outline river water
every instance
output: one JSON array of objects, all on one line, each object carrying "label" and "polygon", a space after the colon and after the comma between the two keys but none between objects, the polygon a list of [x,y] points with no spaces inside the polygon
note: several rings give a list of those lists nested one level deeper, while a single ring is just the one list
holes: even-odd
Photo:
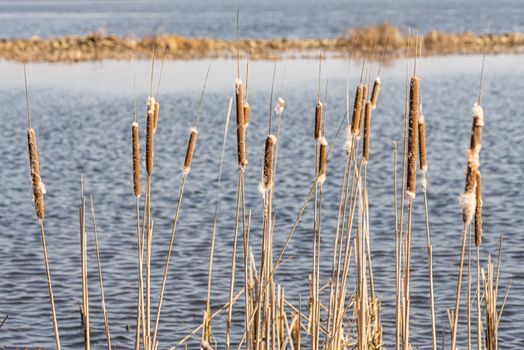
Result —
[{"label": "river water", "polygon": [[48,1],[34,0],[22,0],[18,1],[0,0],[0,37],[16,38],[34,36],[51,37],[75,34],[83,34],[104,28],[109,33],[136,36],[159,33],[174,33],[187,36],[202,36],[226,38],[234,38],[236,30],[235,19],[237,8],[241,10],[240,31],[242,36],[253,38],[287,37],[291,38],[334,37],[353,27],[373,25],[382,22],[390,22],[402,28],[419,28],[422,33],[432,30],[486,32],[488,28],[494,32],[524,31],[524,4],[517,0],[461,0],[418,1],[410,0],[369,0],[365,1],[331,0],[320,1],[312,0],[267,0],[263,1],[249,0],[245,1],[231,0],[216,1],[212,0],[195,1],[189,0],[99,0],[89,1],[75,0],[71,1],[57,0]]}]

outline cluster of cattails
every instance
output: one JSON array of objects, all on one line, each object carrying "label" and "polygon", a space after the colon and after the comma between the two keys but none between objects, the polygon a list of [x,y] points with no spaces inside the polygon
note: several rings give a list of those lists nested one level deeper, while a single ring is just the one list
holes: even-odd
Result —
[{"label": "cluster of cattails", "polygon": [[467,155],[467,168],[466,183],[463,198],[463,219],[464,225],[468,225],[471,222],[475,215],[476,206],[476,195],[477,173],[480,163],[480,154],[482,130],[484,123],[483,107],[475,103],[472,109],[472,114],[473,120],[470,145]]}]

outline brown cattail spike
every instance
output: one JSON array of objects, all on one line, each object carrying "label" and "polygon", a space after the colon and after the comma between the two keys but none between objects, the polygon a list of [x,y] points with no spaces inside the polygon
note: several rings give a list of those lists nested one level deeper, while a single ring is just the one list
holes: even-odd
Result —
[{"label": "brown cattail spike", "polygon": [[156,133],[157,128],[157,124],[159,111],[159,103],[157,102],[155,102],[154,109],[153,127],[153,133]]},{"label": "brown cattail spike", "polygon": [[477,177],[476,173],[480,165],[480,158],[481,140],[482,128],[484,124],[484,118],[483,109],[479,104],[475,103],[472,109],[472,115],[473,119],[471,136],[470,147],[467,154],[467,170],[465,190],[463,198],[463,218],[464,224],[469,224],[473,219],[475,215],[476,205],[477,207],[475,190]]},{"label": "brown cattail spike", "polygon": [[416,189],[416,178],[417,170],[416,166],[417,158],[418,134],[418,115],[419,77],[413,76],[410,84],[409,107],[409,119],[408,142],[408,153],[407,176],[407,193],[410,198],[414,200]]},{"label": "brown cattail spike", "polygon": [[321,134],[322,132],[322,108],[323,108],[322,104],[319,100],[316,105],[315,112],[315,125],[314,136],[315,140],[319,141],[322,136]]},{"label": "brown cattail spike", "polygon": [[250,107],[248,102],[246,101],[243,106],[243,113],[244,123],[244,127],[246,130],[249,126],[250,116]]},{"label": "brown cattail spike", "polygon": [[371,117],[372,105],[372,104],[369,100],[365,105],[364,131],[363,150],[362,155],[364,163],[365,165],[369,160],[370,138]]},{"label": "brown cattail spike", "polygon": [[188,141],[188,144],[184,163],[183,170],[184,175],[187,175],[189,173],[192,162],[193,155],[198,132],[196,128],[191,128],[190,131],[190,137]]},{"label": "brown cattail spike", "polygon": [[360,116],[362,105],[363,87],[360,83],[356,90],[352,118],[352,123],[351,130],[352,134],[356,136],[358,133],[360,120]]},{"label": "brown cattail spike", "polygon": [[273,147],[277,141],[276,137],[273,135],[268,135],[265,142],[264,157],[263,179],[260,185],[260,192],[265,193],[271,189],[273,185]]},{"label": "brown cattail spike", "polygon": [[479,171],[476,171],[476,183],[477,181],[476,190],[476,197],[475,220],[475,244],[478,248],[480,246],[482,238],[482,207],[481,184],[481,175]]},{"label": "brown cattail spike", "polygon": [[154,126],[155,102],[154,97],[149,97],[148,102],[147,108],[146,131],[146,170],[148,175],[152,175],[153,165],[153,148]]},{"label": "brown cattail spike", "polygon": [[318,172],[318,176],[317,180],[318,184],[322,185],[325,181],[326,177],[326,171],[327,149],[327,141],[325,137],[321,137],[319,141],[320,146],[319,151]]},{"label": "brown cattail spike", "polygon": [[367,93],[367,87],[365,84],[362,89],[362,97],[360,115],[358,127],[358,136],[361,137],[362,135],[362,130],[364,122],[365,110],[366,99]]},{"label": "brown cattail spike", "polygon": [[380,91],[381,81],[380,77],[377,76],[374,82],[371,97],[371,103],[373,111],[375,109],[377,105],[377,101],[378,97]]},{"label": "brown cattail spike", "polygon": [[236,103],[236,110],[237,132],[237,144],[238,158],[238,162],[240,169],[244,169],[247,164],[245,153],[245,124],[243,110],[243,106],[242,81],[239,79],[237,79],[235,87]]},{"label": "brown cattail spike", "polygon": [[39,164],[37,147],[36,136],[35,132],[33,128],[28,128],[27,131],[28,143],[28,147],[30,166],[32,184],[33,194],[33,199],[35,204],[36,214],[38,218],[42,220],[44,216],[44,201],[43,196],[45,193],[45,187],[41,180],[39,172]]},{"label": "brown cattail spike", "polygon": [[427,163],[426,152],[426,147],[425,126],[425,119],[423,114],[421,113],[419,120],[418,126],[419,140],[419,154],[420,168],[422,172],[422,173],[426,173],[428,169]]},{"label": "brown cattail spike", "polygon": [[132,142],[133,172],[133,176],[134,194],[136,197],[140,197],[140,168],[139,161],[140,157],[139,148],[139,144],[138,123],[133,121],[132,128]]}]

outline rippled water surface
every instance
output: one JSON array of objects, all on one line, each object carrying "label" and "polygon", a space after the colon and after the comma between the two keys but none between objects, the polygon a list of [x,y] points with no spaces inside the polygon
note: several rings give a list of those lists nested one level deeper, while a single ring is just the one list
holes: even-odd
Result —
[{"label": "rippled water surface", "polygon": [[241,8],[241,35],[249,37],[289,37],[293,38],[314,37],[334,37],[353,27],[371,25],[386,21],[405,28],[409,26],[419,28],[424,32],[431,30],[485,32],[489,25],[490,31],[499,32],[524,31],[524,4],[518,0],[460,0],[419,1],[411,0],[369,0],[365,1],[331,0],[322,1],[310,0],[249,0],[245,1],[231,0],[216,1],[212,0],[195,1],[189,0],[103,0],[89,1],[75,0],[71,1],[57,0],[48,1],[34,0],[1,0],[0,5],[0,37],[30,37],[34,35],[45,37],[79,34],[95,31],[104,26],[109,33],[141,36],[154,33],[173,33],[189,36],[204,36],[230,38],[235,36],[235,15],[237,8]]},{"label": "rippled water surface", "polygon": [[[42,176],[47,188],[45,226],[63,348],[82,348],[82,336],[78,307],[81,296],[78,213],[81,174],[85,174],[85,192],[94,194],[106,296],[114,348],[132,348],[136,292],[136,237],[131,175],[132,70],[130,62],[109,62],[72,65],[32,65],[28,68],[33,125],[37,132]],[[9,318],[0,330],[0,347],[54,346],[40,237],[31,200],[25,133],[26,123],[21,64],[0,63],[2,113],[0,117],[0,318],[9,313]],[[505,288],[511,278],[512,287],[500,326],[501,348],[518,348],[524,346],[522,334],[524,299],[523,271],[524,165],[524,123],[522,119],[524,82],[523,56],[487,57],[483,102],[486,118],[482,154],[485,235],[482,247],[482,262],[485,266],[488,252],[496,255],[499,236],[505,237],[501,284]],[[434,269],[438,330],[447,329],[446,309],[453,306],[462,228],[459,200],[464,181],[465,152],[471,125],[470,108],[477,94],[481,57],[424,58],[419,67],[427,129],[430,222],[434,248]],[[233,90],[235,62],[218,60],[212,62],[208,93],[204,101],[194,161],[185,192],[159,332],[160,348],[168,348],[201,321],[204,304],[215,185],[228,100]],[[384,68],[379,106],[373,115],[371,155],[367,173],[370,201],[372,250],[376,292],[383,297],[384,340],[388,348],[393,348],[394,320],[393,141],[401,142],[405,87],[405,62],[393,62]],[[181,166],[200,88],[209,61],[166,63],[160,96],[161,109],[155,149],[155,167],[152,190],[154,226],[152,296],[156,300],[181,178]],[[280,249],[303,202],[311,182],[314,163],[313,123],[317,62],[310,60],[287,61],[285,91],[286,107],[282,121],[274,206],[276,216],[275,249]],[[257,190],[261,167],[263,141],[267,131],[269,94],[273,62],[257,62],[252,64],[249,95],[252,117],[247,136],[249,165],[246,174],[247,208],[253,212],[252,241],[256,256],[260,249],[262,199]],[[227,301],[237,178],[235,165],[234,122],[229,129],[219,215],[212,300],[215,309]],[[431,343],[423,205],[420,194],[415,201],[412,250],[412,343],[426,349]],[[288,248],[285,264],[277,271],[276,280],[284,285],[287,297],[294,303],[307,296],[307,276],[310,271],[312,208],[310,204]],[[330,158],[323,198],[323,282],[327,281],[344,159],[343,138],[337,138]],[[345,80],[347,65],[345,61],[329,60],[324,63],[322,84],[329,79],[326,135],[331,141],[345,111]],[[88,216],[90,293],[93,348],[102,348],[105,344],[91,224]],[[137,62],[138,117],[143,141],[148,62]],[[224,318],[212,324],[217,339],[223,344]],[[355,63],[350,70],[351,87],[357,84],[359,65]],[[277,67],[277,91],[279,95],[284,69],[282,61]],[[232,341],[237,342],[242,328],[240,318]],[[351,273],[350,288],[355,284]]]}]

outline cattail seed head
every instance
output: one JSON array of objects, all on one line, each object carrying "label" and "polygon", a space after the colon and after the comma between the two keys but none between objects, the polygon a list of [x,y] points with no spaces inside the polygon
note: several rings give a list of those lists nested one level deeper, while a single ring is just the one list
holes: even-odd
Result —
[{"label": "cattail seed head", "polygon": [[426,148],[425,125],[425,119],[423,114],[421,113],[419,120],[418,126],[419,142],[419,152],[420,168],[422,173],[426,173],[428,169],[426,154]]},{"label": "cattail seed head", "polygon": [[328,144],[326,139],[323,135],[319,141],[320,146],[319,149],[318,173],[317,183],[321,185],[325,182],[326,177],[326,173],[327,147]]},{"label": "cattail seed head", "polygon": [[361,137],[362,135],[362,130],[364,122],[365,112],[365,108],[367,92],[367,87],[368,86],[364,85],[362,91],[362,97],[360,115],[358,127],[358,136]]},{"label": "cattail seed head", "polygon": [[244,123],[244,127],[246,130],[249,126],[250,116],[250,107],[248,102],[245,102],[243,105],[243,113]]},{"label": "cattail seed head", "polygon": [[194,127],[190,129],[190,136],[188,142],[183,168],[183,172],[186,176],[189,172],[191,167],[193,156],[195,145],[198,133],[197,129]]},{"label": "cattail seed head", "polygon": [[272,188],[273,184],[273,146],[276,144],[277,140],[275,136],[271,134],[267,136],[265,143],[264,155],[263,179],[259,187],[260,193],[266,193]]},{"label": "cattail seed head", "polygon": [[478,248],[480,246],[482,238],[482,208],[481,185],[481,175],[479,171],[476,171],[476,180],[477,184],[476,189],[476,197],[475,220],[475,244]]},{"label": "cattail seed head", "polygon": [[281,97],[279,97],[277,101],[277,106],[275,107],[275,111],[278,115],[279,114],[283,113],[285,105],[285,100]]},{"label": "cattail seed head", "polygon": [[156,133],[157,128],[157,124],[159,111],[159,103],[157,102],[155,102],[154,107],[154,111],[153,128],[153,133]]},{"label": "cattail seed head", "polygon": [[371,97],[371,103],[373,111],[375,109],[377,105],[377,101],[378,97],[380,91],[381,81],[380,77],[376,77],[376,78],[374,82]]},{"label": "cattail seed head", "polygon": [[369,100],[365,105],[364,129],[364,131],[363,150],[362,155],[364,163],[365,165],[369,160],[370,137],[371,118],[372,104]]},{"label": "cattail seed head", "polygon": [[418,134],[418,111],[419,89],[419,77],[413,76],[410,84],[409,107],[409,119],[408,142],[408,153],[407,176],[407,193],[410,198],[414,200],[416,189],[416,176],[417,170],[416,166],[417,158]]},{"label": "cattail seed head", "polygon": [[139,150],[139,144],[138,123],[133,121],[132,128],[132,146],[133,168],[133,175],[134,195],[138,198],[140,195],[140,168],[139,161],[140,157]]},{"label": "cattail seed head", "polygon": [[149,175],[153,174],[152,173],[153,167],[153,148],[154,126],[155,105],[155,101],[153,97],[149,97],[147,107],[146,132],[146,170]]},{"label": "cattail seed head", "polygon": [[243,105],[242,82],[240,79],[237,79],[235,86],[236,106],[237,135],[237,140],[238,162],[239,166],[242,171],[247,164],[245,153],[245,124],[243,111],[244,111]]},{"label": "cattail seed head", "polygon": [[322,110],[323,106],[321,102],[319,100],[316,105],[315,112],[315,125],[314,136],[315,140],[319,141],[322,136],[322,130],[321,132],[322,126]]},{"label": "cattail seed head", "polygon": [[33,198],[35,205],[36,214],[39,219],[42,220],[44,216],[44,200],[43,196],[45,192],[45,187],[41,180],[39,172],[39,164],[37,147],[36,136],[35,132],[33,128],[27,128],[28,148],[30,167],[33,194]]},{"label": "cattail seed head", "polygon": [[352,134],[356,136],[357,135],[359,130],[360,116],[362,105],[363,87],[360,83],[356,90],[355,94],[355,98],[352,117],[352,123],[351,130]]},{"label": "cattail seed head", "polygon": [[482,129],[484,125],[484,117],[483,108],[479,105],[475,103],[472,109],[473,122],[471,135],[470,148],[473,152],[479,154],[481,147],[481,143]]}]

